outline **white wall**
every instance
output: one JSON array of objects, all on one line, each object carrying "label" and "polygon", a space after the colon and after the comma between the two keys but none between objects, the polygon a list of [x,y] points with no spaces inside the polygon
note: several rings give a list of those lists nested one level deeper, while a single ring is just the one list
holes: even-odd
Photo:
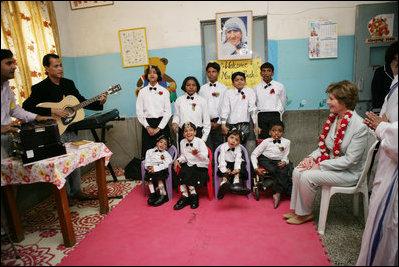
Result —
[{"label": "white wall", "polygon": [[155,49],[201,45],[200,20],[215,20],[215,13],[252,10],[254,16],[268,16],[268,39],[273,40],[307,38],[308,21],[322,19],[332,19],[338,22],[339,35],[354,35],[355,28],[356,5],[362,4],[381,3],[381,1],[234,1],[230,2],[224,1],[114,1],[114,5],[75,10],[71,10],[69,1],[54,1],[61,42],[62,56],[75,57],[116,53],[120,52],[118,30],[142,27],[146,27],[148,46],[150,50]]}]

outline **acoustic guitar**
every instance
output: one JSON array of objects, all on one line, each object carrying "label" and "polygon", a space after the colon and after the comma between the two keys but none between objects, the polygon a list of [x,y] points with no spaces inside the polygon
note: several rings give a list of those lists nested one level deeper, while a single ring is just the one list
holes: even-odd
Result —
[{"label": "acoustic guitar", "polygon": [[[80,103],[78,99],[75,96],[71,95],[66,96],[62,101],[58,102],[44,102],[37,105],[35,107],[53,108],[64,109],[68,114],[67,118],[62,118],[57,116],[55,120],[58,126],[60,135],[64,133],[64,132],[70,124],[83,120],[85,116],[85,114],[82,108],[100,99],[101,94]],[[104,93],[107,95],[114,94],[122,89],[119,84],[111,87],[106,91]]]}]

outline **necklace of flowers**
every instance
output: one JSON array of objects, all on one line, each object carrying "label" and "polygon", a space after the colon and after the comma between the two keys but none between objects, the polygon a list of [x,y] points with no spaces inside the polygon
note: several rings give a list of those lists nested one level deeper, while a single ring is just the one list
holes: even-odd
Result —
[{"label": "necklace of flowers", "polygon": [[[330,159],[329,152],[325,144],[325,140],[331,128],[331,125],[334,121],[336,117],[336,114],[331,113],[328,118],[324,125],[323,130],[319,137],[320,142],[319,143],[319,148],[321,152],[321,156],[319,156],[316,160],[317,164],[324,160],[329,159]],[[344,115],[344,116],[340,124],[340,128],[337,133],[336,137],[334,141],[333,153],[333,157],[336,158],[341,156],[341,152],[340,148],[341,144],[343,141],[344,135],[349,123],[353,113],[352,111],[347,111]]]}]

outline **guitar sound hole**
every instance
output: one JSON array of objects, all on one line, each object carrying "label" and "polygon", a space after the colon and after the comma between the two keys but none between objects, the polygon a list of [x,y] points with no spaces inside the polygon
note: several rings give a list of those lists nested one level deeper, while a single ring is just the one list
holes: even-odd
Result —
[{"label": "guitar sound hole", "polygon": [[68,117],[69,116],[73,115],[74,112],[72,108],[71,107],[67,107],[66,109],[65,107],[65,111],[68,113]]}]

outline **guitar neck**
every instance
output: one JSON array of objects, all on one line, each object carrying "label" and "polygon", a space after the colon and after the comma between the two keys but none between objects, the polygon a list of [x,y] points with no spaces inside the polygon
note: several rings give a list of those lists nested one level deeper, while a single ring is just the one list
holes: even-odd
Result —
[{"label": "guitar neck", "polygon": [[[79,104],[72,107],[75,112],[77,110],[83,108],[88,105],[98,100],[100,100],[100,96],[101,94],[98,95],[92,98],[82,102]],[[103,93],[107,94],[109,93],[105,92]]]}]

